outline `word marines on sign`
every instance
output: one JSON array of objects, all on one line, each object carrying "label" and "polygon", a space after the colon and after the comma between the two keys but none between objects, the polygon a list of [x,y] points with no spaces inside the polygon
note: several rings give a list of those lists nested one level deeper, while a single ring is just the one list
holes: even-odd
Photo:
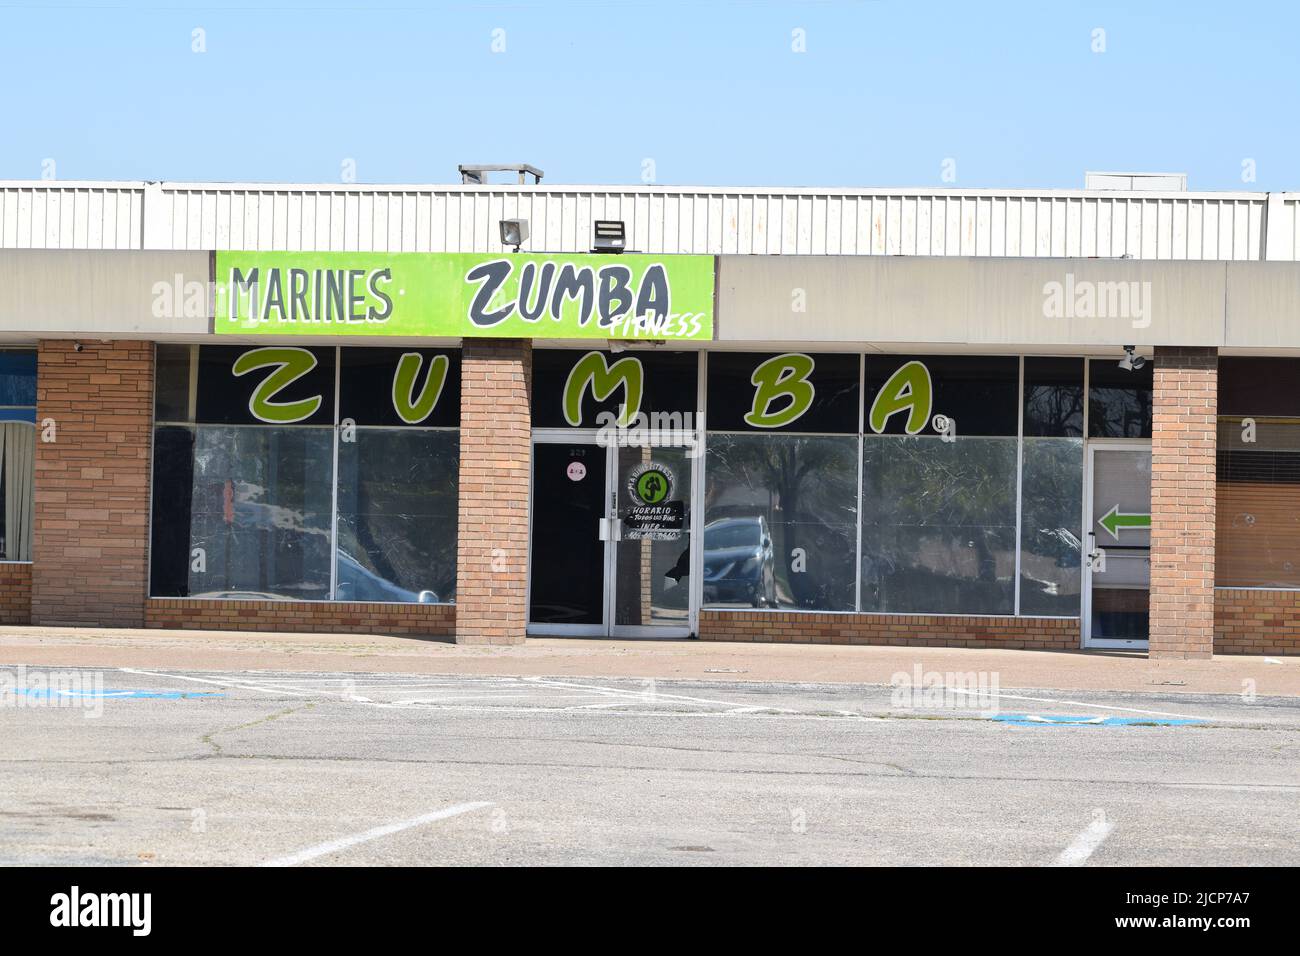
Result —
[{"label": "word marines on sign", "polygon": [[387,322],[393,312],[393,299],[388,288],[392,281],[392,269],[342,269],[254,267],[244,273],[237,267],[231,267],[227,285],[217,290],[218,310],[232,323],[242,320],[249,324],[285,323],[292,324],[381,324]]}]

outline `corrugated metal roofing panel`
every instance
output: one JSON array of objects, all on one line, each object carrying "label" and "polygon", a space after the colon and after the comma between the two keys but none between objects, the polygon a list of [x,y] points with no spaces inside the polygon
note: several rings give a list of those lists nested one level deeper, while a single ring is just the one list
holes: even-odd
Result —
[{"label": "corrugated metal roofing panel", "polygon": [[530,249],[559,252],[587,251],[596,218],[626,221],[631,247],[649,253],[1074,257],[1243,260],[1267,256],[1294,259],[1300,246],[1297,194],[1082,191],[1078,190],[853,190],[740,188],[493,186],[374,186],[0,181],[0,248],[301,249],[387,251],[500,251],[497,221],[518,216],[531,221]]}]

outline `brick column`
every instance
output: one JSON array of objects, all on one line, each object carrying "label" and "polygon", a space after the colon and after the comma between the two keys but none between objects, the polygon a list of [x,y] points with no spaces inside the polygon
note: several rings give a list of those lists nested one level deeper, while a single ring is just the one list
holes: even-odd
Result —
[{"label": "brick column", "polygon": [[1213,652],[1214,618],[1216,474],[1217,354],[1214,348],[1157,348],[1155,352],[1153,409],[1150,634],[1150,657],[1169,659],[1210,658]]},{"label": "brick column", "polygon": [[152,342],[84,342],[79,352],[71,340],[41,340],[38,347],[37,408],[31,618],[34,625],[143,626],[148,572],[147,568],[154,350]]},{"label": "brick column", "polygon": [[527,619],[527,578],[531,444],[531,342],[524,340],[465,340],[462,354],[456,628],[458,644],[515,644],[524,642]]}]

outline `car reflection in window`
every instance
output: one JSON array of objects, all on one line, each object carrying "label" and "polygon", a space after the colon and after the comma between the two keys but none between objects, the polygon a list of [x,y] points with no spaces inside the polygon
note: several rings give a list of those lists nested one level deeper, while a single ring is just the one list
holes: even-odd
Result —
[{"label": "car reflection in window", "polygon": [[362,566],[355,558],[343,551],[338,551],[336,601],[387,602],[432,604],[440,603],[438,595],[432,590],[411,591],[388,581]]},{"label": "car reflection in window", "polygon": [[706,525],[704,531],[704,599],[706,603],[747,603],[755,607],[776,605],[775,563],[771,537],[764,515],[720,519]]}]

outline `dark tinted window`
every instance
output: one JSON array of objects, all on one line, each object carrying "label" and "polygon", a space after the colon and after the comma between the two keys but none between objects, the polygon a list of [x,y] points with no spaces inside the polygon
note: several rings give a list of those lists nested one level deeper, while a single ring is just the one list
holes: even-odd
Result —
[{"label": "dark tinted window", "polygon": [[0,350],[0,406],[34,406],[36,402],[36,355],[35,351]]},{"label": "dark tinted window", "polygon": [[[359,425],[397,426],[415,424],[425,427],[456,427],[459,423],[460,397],[460,351],[454,349],[345,348],[341,352],[340,399],[340,421],[348,419]],[[416,354],[419,364],[405,396],[395,396],[395,378],[404,355]],[[437,380],[430,381],[430,375],[441,377],[441,388],[431,410],[417,422],[404,420],[397,412],[395,400],[411,403],[420,410],[411,413],[414,419],[426,410],[420,399],[432,400]]]},{"label": "dark tinted window", "polygon": [[[708,429],[718,431],[781,431],[811,433],[856,433],[859,421],[858,394],[860,358],[857,354],[762,353],[711,353],[708,360]],[[789,422],[771,426],[755,425],[754,421],[779,420],[785,410],[798,408],[798,414]],[[754,379],[757,371],[760,383],[756,385]],[[766,378],[760,369],[770,370]]]},{"label": "dark tinted window", "polygon": [[[881,391],[899,369],[911,362],[918,362],[925,366],[931,383],[933,399],[928,422],[919,434],[936,434],[931,423],[936,415],[946,416],[956,424],[956,434],[960,436],[1016,436],[1018,431],[1018,394],[1019,360],[1014,357],[869,355],[865,359],[865,403],[868,423],[872,405]],[[882,434],[905,434],[906,414],[895,414],[888,419]]]},{"label": "dark tinted window", "polygon": [[189,409],[189,400],[192,358],[196,346],[160,344],[156,347],[155,394],[155,422],[180,422],[192,420]]},{"label": "dark tinted window", "polygon": [[[696,391],[698,356],[695,352],[659,352],[637,350],[614,353],[601,350],[537,349],[533,354],[533,381],[532,414],[534,427],[598,427],[601,423],[596,417],[603,411],[616,412],[627,400],[623,376],[630,366],[639,365],[643,391],[639,411],[648,415],[652,413],[694,414],[697,401]],[[618,383],[602,400],[596,400],[591,387],[582,388],[579,423],[571,423],[566,418],[564,410],[564,393],[566,384],[575,365],[590,355],[596,358],[588,360],[588,371],[594,368],[605,384]]]},{"label": "dark tinted window", "polygon": [[1150,438],[1152,433],[1153,363],[1149,358],[1144,367],[1135,371],[1119,368],[1117,360],[1099,359],[1089,362],[1089,436],[1104,438]]},{"label": "dark tinted window", "polygon": [[1027,357],[1024,364],[1024,435],[1034,437],[1083,437],[1084,390],[1083,381],[1084,364],[1082,358],[1049,358]]}]

